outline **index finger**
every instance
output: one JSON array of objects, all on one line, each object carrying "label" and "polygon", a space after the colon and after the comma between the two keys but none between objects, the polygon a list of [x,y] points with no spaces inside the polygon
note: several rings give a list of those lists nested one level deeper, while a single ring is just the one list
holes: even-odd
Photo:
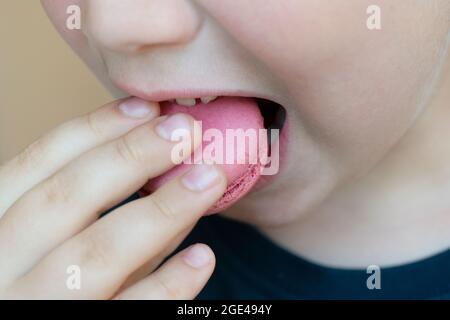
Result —
[{"label": "index finger", "polygon": [[0,167],[0,218],[9,207],[27,191],[56,172],[68,163],[90,149],[120,137],[138,126],[158,116],[160,111],[157,103],[149,102],[134,97],[109,103],[91,113],[76,118],[64,123],[47,133],[29,146],[21,153]]}]

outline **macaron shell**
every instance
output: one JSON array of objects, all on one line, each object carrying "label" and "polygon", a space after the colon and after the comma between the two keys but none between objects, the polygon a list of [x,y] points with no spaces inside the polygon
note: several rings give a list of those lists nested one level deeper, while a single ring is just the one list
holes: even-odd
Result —
[{"label": "macaron shell", "polygon": [[[207,104],[199,103],[194,107],[182,106],[172,102],[163,102],[161,105],[161,115],[167,115],[178,113],[185,113],[189,114],[199,121],[201,121],[202,131],[204,135],[210,129],[215,129],[222,133],[223,139],[223,156],[232,151],[231,155],[234,160],[232,164],[220,164],[222,167],[228,179],[228,187],[222,198],[212,207],[208,210],[206,214],[216,213],[224,210],[240,199],[251,190],[256,183],[260,176],[261,168],[258,158],[254,159],[255,154],[258,155],[258,152],[267,152],[267,146],[262,143],[256,142],[256,147],[262,150],[248,150],[251,146],[255,147],[255,144],[247,143],[239,143],[226,138],[227,129],[254,129],[257,135],[260,129],[264,129],[264,120],[255,100],[250,98],[234,97],[221,97],[214,101]],[[162,175],[150,180],[142,189],[144,194],[149,194],[155,191],[159,187],[169,180],[187,171],[193,165],[184,163],[173,168]],[[203,150],[202,158],[207,160],[208,156],[205,150],[208,145],[213,142],[203,140],[202,146]],[[239,146],[244,146],[246,150],[237,150]],[[240,155],[240,162],[237,161]]]}]

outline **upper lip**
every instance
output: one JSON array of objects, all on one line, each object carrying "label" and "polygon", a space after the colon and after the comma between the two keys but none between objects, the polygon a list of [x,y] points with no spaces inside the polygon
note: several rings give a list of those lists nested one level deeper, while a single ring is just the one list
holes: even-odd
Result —
[{"label": "upper lip", "polygon": [[252,97],[265,99],[275,101],[273,102],[279,103],[276,98],[262,93],[240,90],[227,90],[205,89],[192,88],[174,89],[170,89],[144,90],[128,84],[113,80],[114,85],[119,89],[129,95],[134,96],[149,101],[160,102],[180,98],[196,98],[212,96],[231,96]]}]

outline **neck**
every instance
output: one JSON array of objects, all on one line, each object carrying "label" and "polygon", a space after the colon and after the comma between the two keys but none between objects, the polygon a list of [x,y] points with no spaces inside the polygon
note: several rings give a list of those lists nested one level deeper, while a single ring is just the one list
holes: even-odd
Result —
[{"label": "neck", "polygon": [[421,259],[450,248],[450,147],[450,63],[447,64],[439,85],[428,106],[405,136],[369,174],[344,186],[307,217],[301,221],[285,226],[262,230],[276,242],[296,253],[318,263],[336,267],[359,268],[374,264],[382,266],[403,264]]}]

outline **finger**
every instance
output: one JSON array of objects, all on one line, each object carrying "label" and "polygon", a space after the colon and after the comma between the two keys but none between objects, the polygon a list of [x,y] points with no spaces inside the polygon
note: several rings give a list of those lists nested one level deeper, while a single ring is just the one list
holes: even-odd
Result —
[{"label": "finger", "polygon": [[186,230],[182,232],[159,254],[151,259],[137,270],[131,274],[123,284],[119,290],[119,292],[124,290],[132,286],[147,276],[161,265],[161,264],[180,244],[193,229],[194,225],[192,225]]},{"label": "finger", "polygon": [[[45,258],[30,272],[15,283],[13,288],[25,295],[68,298],[109,298],[118,290],[129,276],[147,261],[161,253],[167,245],[189,226],[195,223],[222,195],[226,188],[226,178],[222,170],[215,166],[197,165],[187,173],[170,181],[151,195],[120,207],[56,249]],[[83,275],[83,286],[81,290],[73,291],[65,289],[66,271],[69,265],[78,265]]]},{"label": "finger", "polygon": [[7,209],[23,194],[41,181],[49,177],[66,164],[81,154],[94,147],[116,138],[148,120],[156,117],[159,113],[159,106],[155,103],[146,102],[135,98],[117,101],[108,104],[93,112],[62,124],[42,137],[27,148],[19,155],[0,167],[0,218]]},{"label": "finger", "polygon": [[194,299],[205,285],[213,272],[215,264],[215,258],[213,252],[208,246],[201,244],[196,244],[182,251],[170,259],[155,272],[128,289],[118,294],[115,298],[122,300],[181,300]]},{"label": "finger", "polygon": [[[141,187],[149,178],[157,176],[174,166],[171,152],[175,145],[182,145],[186,151],[183,157],[187,157],[200,142],[200,136],[192,144],[190,139],[182,139],[179,143],[162,137],[161,128],[169,126],[170,130],[182,128],[192,133],[198,125],[190,115],[178,114],[170,117],[161,117],[142,125],[116,140],[94,149],[77,158],[52,176],[28,192],[11,207],[0,221],[0,256],[7,258],[0,261],[0,278],[7,279],[23,274],[43,256],[63,241],[76,234],[97,219],[99,214],[125,198]],[[21,252],[12,252],[11,242],[15,243],[15,247],[21,248]]]}]

